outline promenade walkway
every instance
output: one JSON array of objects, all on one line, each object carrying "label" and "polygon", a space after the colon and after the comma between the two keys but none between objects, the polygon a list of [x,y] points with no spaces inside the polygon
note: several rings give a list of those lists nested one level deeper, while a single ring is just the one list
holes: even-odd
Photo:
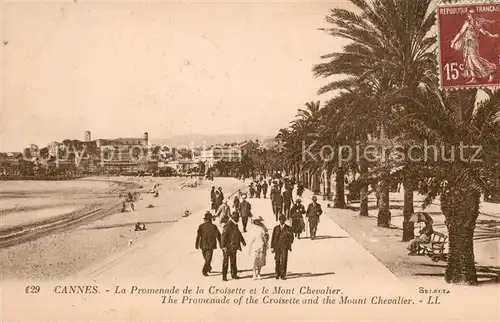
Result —
[{"label": "promenade walkway", "polygon": [[[220,249],[214,252],[212,275],[205,277],[201,274],[203,259],[200,251],[195,249],[196,228],[203,222],[203,212],[193,214],[179,221],[169,228],[82,272],[73,278],[39,286],[45,294],[37,296],[24,293],[24,288],[14,286],[12,296],[0,298],[8,312],[5,316],[23,317],[24,322],[31,319],[58,320],[86,320],[113,321],[136,320],[203,321],[379,321],[424,320],[462,320],[495,321],[499,318],[498,302],[499,290],[497,286],[474,288],[448,285],[442,280],[402,281],[394,275],[375,257],[335,223],[333,219],[340,210],[327,207],[327,202],[320,200],[324,211],[319,224],[318,239],[295,239],[289,256],[287,280],[275,280],[273,254],[268,253],[267,264],[262,271],[263,280],[252,280],[251,259],[245,246],[238,256],[239,280],[221,281],[222,253]],[[270,199],[249,199],[254,214],[262,216],[270,231],[277,224],[272,213]],[[95,287],[99,290],[97,294],[56,294],[55,288],[73,285]],[[428,292],[445,288],[450,294],[432,293],[439,296],[439,304],[428,304],[435,299]],[[311,192],[305,191],[303,203],[310,204]],[[211,301],[215,299],[227,302],[214,304],[199,303],[195,301]],[[155,292],[159,289],[177,293],[163,295]],[[249,230],[254,228],[250,223]]]},{"label": "promenade walkway", "polygon": [[[169,281],[188,279],[192,282],[221,282],[222,253],[220,249],[214,252],[213,267],[216,273],[208,277],[202,276],[201,271],[203,260],[200,252],[194,249],[197,226],[203,222],[203,213],[197,213],[181,220],[172,229],[158,234],[149,240],[132,247],[127,251],[108,259],[104,262],[81,273],[80,277],[90,277],[96,281],[124,281],[138,279]],[[360,282],[374,280],[395,281],[395,276],[372,255],[354,240],[331,219],[324,215],[321,219],[318,230],[318,239],[314,240],[307,238],[295,239],[289,256],[288,271],[288,279],[299,279],[304,283],[318,282],[326,284],[344,279],[348,276]],[[249,199],[254,215],[262,216],[270,232],[277,223],[272,213],[270,199]],[[242,280],[237,283],[243,283],[246,279],[251,280],[251,262],[247,247],[238,253],[238,266]],[[274,256],[269,252],[267,265],[263,269],[263,276],[274,280]],[[310,201],[309,195],[306,191],[304,198],[306,206]],[[249,230],[254,229],[253,225],[249,222]],[[322,206],[326,211],[326,205]]]}]

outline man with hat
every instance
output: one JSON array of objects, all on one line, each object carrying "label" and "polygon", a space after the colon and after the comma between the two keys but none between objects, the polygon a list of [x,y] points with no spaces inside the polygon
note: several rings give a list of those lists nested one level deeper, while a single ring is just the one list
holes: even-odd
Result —
[{"label": "man with hat", "polygon": [[271,241],[271,250],[275,255],[275,263],[276,279],[280,279],[285,280],[286,278],[288,255],[288,251],[291,251],[291,245],[293,242],[294,236],[291,227],[285,224],[286,217],[283,215],[279,215],[279,224],[273,230]]},{"label": "man with hat", "polygon": [[201,249],[204,260],[204,265],[202,269],[202,273],[204,276],[208,276],[212,269],[211,265],[213,253],[213,250],[217,248],[217,240],[221,245],[221,235],[216,225],[212,221],[212,217],[211,212],[207,211],[204,216],[204,223],[199,226],[198,228],[195,246],[196,249]]},{"label": "man with hat", "polygon": [[310,236],[313,241],[316,237],[317,228],[319,221],[319,217],[322,213],[322,209],[320,204],[317,203],[317,197],[313,195],[312,199],[312,203],[309,204],[306,213],[306,217],[308,218],[309,224]]},{"label": "man with hat", "polygon": [[233,212],[230,219],[226,225],[224,226],[221,238],[221,247],[223,251],[222,281],[227,281],[227,277],[229,261],[231,265],[231,275],[233,279],[240,279],[237,275],[237,260],[236,255],[238,250],[242,251],[241,244],[246,247],[246,243],[238,227],[239,216],[238,212]]},{"label": "man with hat", "polygon": [[242,193],[242,201],[240,202],[239,209],[238,208],[240,217],[241,216],[243,227],[243,232],[247,232],[247,226],[249,217],[252,217],[251,208],[251,204],[247,201],[247,197],[246,193]]}]

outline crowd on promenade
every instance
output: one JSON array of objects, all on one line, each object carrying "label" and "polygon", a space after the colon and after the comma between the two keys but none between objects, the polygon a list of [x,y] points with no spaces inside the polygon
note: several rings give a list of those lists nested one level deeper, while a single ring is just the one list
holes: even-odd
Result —
[{"label": "crowd on promenade", "polygon": [[[223,260],[222,269],[222,280],[226,281],[230,266],[232,279],[239,279],[237,260],[238,251],[242,251],[243,247],[247,247],[253,263],[253,279],[261,279],[261,270],[267,263],[267,254],[269,249],[274,255],[276,279],[286,279],[288,254],[292,249],[292,244],[295,239],[300,239],[302,233],[306,232],[313,241],[315,239],[320,217],[323,211],[315,195],[306,209],[302,203],[302,195],[304,191],[304,186],[290,177],[282,177],[279,172],[268,178],[262,175],[252,179],[247,191],[239,190],[235,193],[226,197],[221,187],[217,188],[212,187],[210,194],[211,210],[206,212],[204,218],[204,223],[199,226],[196,237],[195,248],[201,250],[204,260],[202,274],[207,277],[212,271],[212,258],[217,245],[222,249]],[[268,199],[270,203],[269,212],[272,212],[277,222],[270,235],[263,218],[252,209],[250,199]],[[293,194],[296,185],[296,199],[293,203]],[[254,227],[248,229],[249,220]]]}]

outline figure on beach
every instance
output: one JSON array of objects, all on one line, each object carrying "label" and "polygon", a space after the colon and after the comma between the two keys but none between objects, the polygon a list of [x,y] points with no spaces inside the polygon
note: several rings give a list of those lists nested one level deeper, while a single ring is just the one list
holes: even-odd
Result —
[{"label": "figure on beach", "polygon": [[492,23],[492,21],[477,16],[474,9],[470,9],[467,14],[467,18],[458,34],[454,38],[451,43],[451,48],[462,52],[464,67],[464,76],[469,79],[468,84],[477,82],[477,79],[487,78],[490,83],[493,79],[493,74],[497,69],[496,65],[488,61],[479,54],[479,39],[480,33],[491,38],[498,38],[499,34],[493,34],[483,28]]},{"label": "figure on beach", "polygon": [[211,266],[213,254],[213,250],[217,248],[217,242],[221,245],[221,235],[216,225],[213,224],[212,219],[212,215],[210,212],[206,212],[204,216],[204,223],[199,226],[198,228],[195,246],[196,249],[201,249],[204,260],[204,264],[202,270],[202,274],[206,277],[212,270]]},{"label": "figure on beach", "polygon": [[239,216],[237,212],[234,212],[231,216],[227,224],[224,226],[223,231],[221,238],[221,247],[223,251],[222,279],[222,280],[227,282],[227,275],[230,262],[231,268],[231,273],[232,279],[239,279],[239,276],[237,274],[237,251],[242,250],[241,245],[246,246],[245,240],[238,227]]},{"label": "figure on beach", "polygon": [[286,279],[288,256],[288,252],[292,250],[291,247],[294,238],[292,228],[285,223],[286,217],[283,215],[279,215],[279,224],[273,230],[271,242],[271,250],[275,255],[275,265],[276,279],[280,279],[284,280]]},{"label": "figure on beach", "polygon": [[261,271],[262,267],[266,265],[266,259],[269,239],[269,235],[267,227],[263,223],[264,219],[260,216],[259,216],[252,220],[255,227],[251,230],[248,240],[249,253],[252,258],[253,268],[253,280],[261,279]]}]

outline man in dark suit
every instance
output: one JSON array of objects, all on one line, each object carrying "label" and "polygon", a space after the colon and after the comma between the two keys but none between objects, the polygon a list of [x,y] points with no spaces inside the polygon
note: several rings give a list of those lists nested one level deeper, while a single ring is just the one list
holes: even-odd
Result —
[{"label": "man in dark suit", "polygon": [[309,204],[306,213],[306,217],[308,218],[309,224],[310,235],[311,239],[315,239],[316,237],[317,227],[319,222],[319,218],[323,211],[322,210],[321,205],[317,203],[317,197],[313,195],[312,199],[312,203]]},{"label": "man in dark suit", "polygon": [[243,232],[246,232],[247,230],[248,219],[252,216],[251,211],[251,205],[246,199],[247,197],[245,192],[243,195],[242,193],[242,201],[240,202],[239,209],[238,208],[240,217],[241,216],[243,227]]},{"label": "man in dark suit", "polygon": [[221,245],[221,235],[216,225],[212,224],[212,216],[210,212],[206,212],[204,218],[204,223],[199,226],[196,239],[195,248],[202,250],[203,257],[205,261],[202,271],[203,276],[208,276],[212,269],[211,265],[213,253],[213,250],[217,248],[217,240]]},{"label": "man in dark suit", "polygon": [[285,190],[283,193],[283,213],[286,217],[288,220],[290,217],[290,210],[292,202],[292,191],[290,187],[286,185]]},{"label": "man in dark suit", "polygon": [[280,214],[282,214],[283,204],[283,198],[280,191],[277,186],[277,184],[272,186],[274,187],[271,190],[271,200],[273,213],[275,214],[276,220],[277,221]]},{"label": "man in dark suit", "polygon": [[292,251],[291,247],[294,238],[293,233],[291,227],[285,224],[286,217],[283,215],[279,215],[279,224],[273,230],[271,241],[271,250],[275,255],[275,263],[276,279],[280,279],[285,280],[286,278],[288,255],[288,251]]},{"label": "man in dark suit", "polygon": [[246,247],[246,243],[238,227],[239,216],[237,212],[234,212],[231,217],[228,223],[224,226],[222,235],[221,240],[221,247],[223,251],[223,256],[222,277],[223,281],[227,281],[227,277],[229,262],[231,266],[231,275],[233,279],[238,279],[237,272],[237,260],[236,255],[238,250],[242,251],[241,250],[241,244]]}]

